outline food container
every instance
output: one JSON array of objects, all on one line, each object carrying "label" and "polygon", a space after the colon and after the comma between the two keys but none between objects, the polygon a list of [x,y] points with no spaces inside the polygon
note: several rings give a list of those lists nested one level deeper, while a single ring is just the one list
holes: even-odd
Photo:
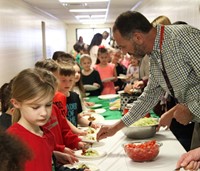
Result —
[{"label": "food container", "polygon": [[156,133],[156,129],[158,125],[158,123],[157,119],[153,118],[143,118],[139,120],[141,123],[151,124],[149,123],[153,120],[155,120],[155,124],[154,122],[153,125],[146,125],[144,124],[144,126],[136,126],[132,125],[128,127],[124,127],[122,130],[122,131],[128,138],[135,139],[141,139],[152,138]]},{"label": "food container", "polygon": [[159,143],[155,140],[148,140],[150,141],[140,142],[134,142],[128,143],[123,145],[125,153],[126,153],[128,157],[132,159],[133,161],[138,162],[142,162],[151,161],[155,159],[158,155],[159,153],[159,149],[162,144],[163,143]]},{"label": "food container", "polygon": [[129,113],[127,112],[131,109],[132,105],[133,104],[128,104],[124,107],[123,111],[123,115],[125,115],[127,113]]},{"label": "food container", "polygon": [[120,108],[122,112],[128,103],[132,103],[133,101],[137,100],[137,99],[140,95],[142,93],[135,93],[131,94],[125,93],[121,93],[120,96],[120,100],[121,106],[120,104],[121,108]]}]

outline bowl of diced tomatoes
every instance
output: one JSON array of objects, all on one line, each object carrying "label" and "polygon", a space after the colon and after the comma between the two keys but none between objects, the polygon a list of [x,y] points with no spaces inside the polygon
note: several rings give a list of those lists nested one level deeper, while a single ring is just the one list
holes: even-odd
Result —
[{"label": "bowl of diced tomatoes", "polygon": [[133,161],[138,162],[142,162],[151,161],[155,159],[158,155],[159,153],[159,149],[162,144],[157,142],[156,140],[148,140],[150,141],[138,142],[133,142],[124,144],[124,150],[128,157],[132,159]]}]

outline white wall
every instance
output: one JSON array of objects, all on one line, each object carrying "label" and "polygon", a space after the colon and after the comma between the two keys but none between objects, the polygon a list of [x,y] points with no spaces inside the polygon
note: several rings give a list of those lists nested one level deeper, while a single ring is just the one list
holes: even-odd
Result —
[{"label": "white wall", "polygon": [[51,17],[40,11],[36,9],[31,7],[27,4],[20,0],[1,0],[0,3],[0,86],[4,83],[9,81],[12,78],[20,71],[25,68],[33,67],[35,62],[39,59],[43,58],[41,22],[44,21],[46,26],[46,33],[47,57],[52,55],[53,51],[58,50],[66,50],[66,30],[65,25],[56,19]]}]

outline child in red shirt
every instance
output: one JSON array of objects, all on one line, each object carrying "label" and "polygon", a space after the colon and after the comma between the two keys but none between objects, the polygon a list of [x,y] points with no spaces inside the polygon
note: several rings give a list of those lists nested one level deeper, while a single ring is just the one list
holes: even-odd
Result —
[{"label": "child in red shirt", "polygon": [[13,116],[16,123],[11,126],[8,130],[8,132],[17,136],[24,141],[33,153],[33,159],[25,163],[25,171],[52,171],[52,154],[55,147],[54,135],[48,130],[44,128],[41,128],[41,126],[45,125],[50,117],[52,108],[52,101],[54,96],[55,90],[56,80],[54,76],[46,71],[37,69],[25,69],[18,74],[15,78],[12,85],[12,96],[11,101],[15,109]]}]

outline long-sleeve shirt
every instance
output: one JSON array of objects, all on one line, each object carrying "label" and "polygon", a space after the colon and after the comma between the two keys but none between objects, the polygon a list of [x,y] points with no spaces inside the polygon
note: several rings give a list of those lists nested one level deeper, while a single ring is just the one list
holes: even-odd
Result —
[{"label": "long-sleeve shirt", "polygon": [[56,146],[57,150],[62,152],[64,150],[65,146],[69,148],[73,149],[77,148],[78,150],[78,144],[81,140],[77,135],[72,132],[70,127],[68,124],[67,119],[66,121],[66,116],[63,116],[58,108],[54,103],[52,107],[52,112],[51,116],[49,120],[43,127],[44,129],[44,127],[49,130],[54,134],[55,138]]},{"label": "long-sleeve shirt", "polygon": [[[162,55],[164,63],[165,68],[176,97],[180,103],[185,103],[194,116],[193,122],[194,121],[200,122],[200,66],[199,68],[200,60],[200,30],[187,25],[175,25],[171,26],[165,26],[164,35],[164,39],[162,47]],[[128,114],[123,117],[122,120],[127,126],[131,125],[132,123],[145,115],[149,110],[155,106],[160,98],[164,92],[171,94],[168,88],[164,78],[161,71],[162,66],[161,62],[160,47],[159,49],[160,39],[160,30],[161,26],[159,24],[157,27],[157,33],[153,47],[153,51],[149,54],[150,60],[150,73],[149,80],[147,86],[141,96],[134,103]]]},{"label": "long-sleeve shirt", "polygon": [[55,147],[54,137],[52,133],[49,131],[45,129],[43,129],[43,136],[41,137],[37,135],[34,134],[19,124],[17,122],[7,129],[10,134],[16,135],[18,137],[27,144],[28,148],[29,147],[33,154],[33,156],[32,160],[26,162],[24,171],[52,171],[52,154]]}]

